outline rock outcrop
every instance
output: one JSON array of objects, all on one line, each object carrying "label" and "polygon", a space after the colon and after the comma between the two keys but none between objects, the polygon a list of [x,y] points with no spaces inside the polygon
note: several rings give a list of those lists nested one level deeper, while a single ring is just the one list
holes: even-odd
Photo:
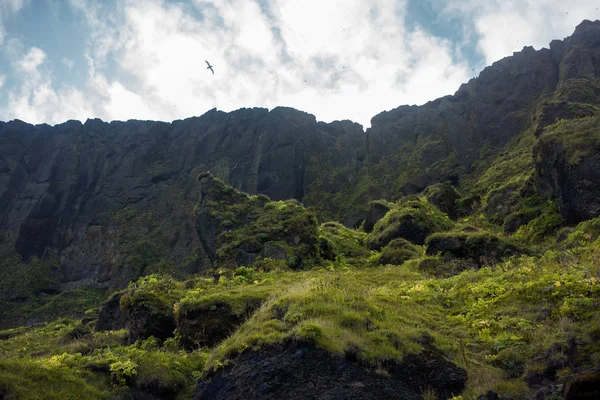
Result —
[{"label": "rock outcrop", "polygon": [[546,197],[560,200],[560,210],[567,223],[573,224],[600,216],[600,189],[596,183],[600,181],[600,117],[589,117],[575,120],[564,121],[553,126],[540,140],[534,149],[534,156],[536,171],[535,179],[538,192]]},{"label": "rock outcrop", "polygon": [[326,351],[305,344],[272,346],[259,352],[247,351],[238,358],[235,365],[224,372],[218,372],[200,382],[193,395],[193,399],[244,399],[253,398],[276,399],[305,399],[309,398],[330,399],[422,399],[421,392],[426,388],[433,390],[443,398],[449,398],[463,391],[466,383],[466,372],[443,358],[440,354],[430,351],[408,355],[402,363],[388,365],[390,372],[389,378],[368,370],[343,358],[334,356]]}]

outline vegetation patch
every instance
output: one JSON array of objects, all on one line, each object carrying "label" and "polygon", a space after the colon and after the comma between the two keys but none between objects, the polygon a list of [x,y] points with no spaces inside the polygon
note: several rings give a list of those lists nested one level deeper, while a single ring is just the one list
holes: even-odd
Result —
[{"label": "vegetation patch", "polygon": [[457,218],[460,212],[459,201],[462,196],[448,181],[444,183],[440,183],[427,187],[423,193],[425,197],[431,204],[435,205],[438,209],[452,218]]},{"label": "vegetation patch", "polygon": [[248,196],[223,183],[210,175],[203,174],[199,178],[202,184],[203,197],[202,204],[197,210],[197,228],[200,236],[219,267],[230,267],[249,266],[271,255],[264,252],[267,243],[277,243],[285,252],[284,258],[288,261],[288,266],[294,269],[307,268],[319,260],[318,224],[314,211],[305,208],[295,200],[272,202],[265,196]]},{"label": "vegetation patch", "polygon": [[367,234],[363,231],[355,229],[350,229],[339,223],[335,222],[328,222],[321,225],[319,231],[319,245],[322,257],[327,260],[335,260],[339,255],[348,258],[365,258],[370,256],[370,251],[366,248]]},{"label": "vegetation patch", "polygon": [[385,217],[375,224],[373,231],[369,236],[367,243],[369,248],[373,250],[378,250],[385,246],[394,239],[399,238],[403,238],[415,244],[424,244],[426,237],[433,233],[448,230],[453,227],[453,223],[446,214],[444,214],[431,204],[425,199],[414,196],[400,201],[398,205],[387,213]]},{"label": "vegetation patch", "polygon": [[449,255],[458,258],[470,260],[475,265],[479,267],[496,263],[506,258],[524,253],[524,248],[503,237],[487,232],[448,232],[446,233],[436,233],[427,238],[426,244],[427,248],[426,253],[429,255]]},{"label": "vegetation patch", "polygon": [[402,265],[405,261],[419,257],[423,253],[423,249],[421,246],[415,245],[405,239],[393,239],[390,243],[381,250],[381,255],[378,261],[382,264]]}]

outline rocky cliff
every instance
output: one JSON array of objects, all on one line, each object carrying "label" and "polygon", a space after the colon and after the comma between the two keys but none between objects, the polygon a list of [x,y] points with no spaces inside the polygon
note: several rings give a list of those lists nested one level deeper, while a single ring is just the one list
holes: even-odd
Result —
[{"label": "rocky cliff", "polygon": [[[315,207],[321,216],[357,226],[366,216],[367,201],[378,198],[396,199],[404,194],[417,193],[433,183],[448,181],[459,185],[463,178],[476,171],[481,159],[500,152],[511,139],[530,127],[540,134],[561,115],[576,116],[595,114],[589,105],[600,104],[600,21],[584,21],[569,38],[551,43],[549,49],[534,50],[531,46],[491,65],[453,94],[419,106],[404,106],[376,115],[365,133],[360,125],[347,121],[317,122],[314,116],[289,108],[243,109],[228,113],[212,110],[201,116],[170,123],[145,121],[103,122],[99,120],[71,121],[55,126],[27,124],[17,120],[0,124],[0,255],[7,259],[16,252],[23,261],[35,257],[56,260],[52,270],[61,290],[82,285],[121,285],[151,268],[176,268],[179,273],[190,273],[211,265],[203,251],[194,224],[194,208],[200,196],[197,174],[207,171],[244,192],[265,194],[275,200],[293,198]],[[552,197],[559,197],[554,190],[541,191]]]}]

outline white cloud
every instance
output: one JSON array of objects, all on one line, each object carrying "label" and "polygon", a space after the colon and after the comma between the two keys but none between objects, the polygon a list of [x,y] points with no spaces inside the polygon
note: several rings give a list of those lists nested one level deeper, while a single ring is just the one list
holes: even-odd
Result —
[{"label": "white cloud", "polygon": [[[186,6],[157,0],[123,1],[122,15],[103,18],[98,4],[79,0],[70,0],[73,6],[84,13],[93,31],[89,54],[93,71],[87,86],[97,91],[96,111],[105,119],[147,118],[168,120],[198,115],[213,107],[228,111],[243,107],[262,106],[272,108],[279,105],[291,106],[315,114],[320,120],[352,119],[368,126],[373,114],[406,103],[421,103],[452,92],[468,77],[466,64],[453,60],[454,48],[450,42],[437,39],[423,31],[407,32],[403,27],[405,0],[343,0],[293,2],[281,0],[268,1],[269,15],[265,15],[256,1],[234,0],[195,1],[195,13]],[[126,78],[117,79],[105,69],[107,57],[113,57]],[[216,74],[206,70],[205,59],[213,64]]]},{"label": "white cloud", "polygon": [[4,25],[5,21],[13,15],[13,14],[17,13],[27,5],[28,0],[0,0],[0,45],[3,44],[6,33]]},{"label": "white cloud", "polygon": [[[135,118],[169,120],[198,115],[214,107],[227,111],[243,107],[291,106],[315,114],[319,120],[351,119],[368,126],[373,115],[403,104],[419,104],[453,92],[470,77],[470,71],[457,49],[465,44],[438,38],[421,28],[407,29],[405,25],[407,0],[269,0],[263,2],[269,13],[263,11],[256,0],[191,0],[187,3],[162,0],[118,0],[114,1],[70,0],[70,5],[81,14],[90,32],[85,54],[88,58],[88,78],[84,87],[74,88],[51,79],[52,75],[41,49],[31,48],[14,66],[21,74],[21,88],[10,95],[10,112],[4,110],[0,116],[10,115],[34,121],[58,122],[63,119],[97,116],[106,120]],[[566,37],[583,18],[593,18],[588,1],[572,0],[567,15],[563,2],[555,0],[431,0],[442,14],[464,22],[464,40],[475,40],[488,64],[526,46],[546,47],[551,39]],[[205,60],[209,60],[215,69],[215,76],[206,69]],[[62,59],[67,68],[74,68],[71,60]]]},{"label": "white cloud", "polygon": [[58,89],[54,88],[51,72],[44,67],[46,56],[44,50],[34,47],[30,48],[27,52],[23,52],[21,43],[12,40],[8,45],[9,50],[8,55],[11,59],[11,63],[13,67],[13,76],[18,82],[17,86],[8,92],[6,107],[0,109],[0,114],[4,120],[15,119],[21,119],[31,123],[59,123],[71,119],[84,119],[95,115],[82,92],[68,85],[62,85]]},{"label": "white cloud", "polygon": [[74,65],[74,61],[68,58],[64,57],[61,59],[61,63],[66,66],[68,70],[72,70]]},{"label": "white cloud", "polygon": [[517,51],[521,50],[524,46],[532,46],[537,49],[548,46],[553,39],[562,39],[572,34],[575,26],[585,19],[600,19],[600,11],[597,4],[588,0],[572,0],[567,3],[563,0],[454,0],[450,3],[443,0],[433,0],[438,3],[440,8],[456,16],[460,15],[464,20],[466,24],[472,23],[474,32],[478,37],[478,45],[485,57],[486,64],[490,64]]},{"label": "white cloud", "polygon": [[1,89],[4,85],[6,81],[6,77],[5,75],[0,73],[0,87]]},{"label": "white cloud", "polygon": [[32,47],[29,51],[18,63],[19,67],[22,71],[30,73],[36,71],[39,66],[45,61],[46,55],[44,51],[36,47]]}]

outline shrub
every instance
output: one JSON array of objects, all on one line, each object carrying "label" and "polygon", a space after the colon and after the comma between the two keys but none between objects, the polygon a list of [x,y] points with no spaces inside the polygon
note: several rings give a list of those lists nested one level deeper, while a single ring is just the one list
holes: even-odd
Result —
[{"label": "shrub", "polygon": [[111,364],[110,367],[111,376],[114,382],[120,385],[130,385],[137,374],[137,370],[138,364],[130,360],[126,360],[124,361],[117,361]]}]

